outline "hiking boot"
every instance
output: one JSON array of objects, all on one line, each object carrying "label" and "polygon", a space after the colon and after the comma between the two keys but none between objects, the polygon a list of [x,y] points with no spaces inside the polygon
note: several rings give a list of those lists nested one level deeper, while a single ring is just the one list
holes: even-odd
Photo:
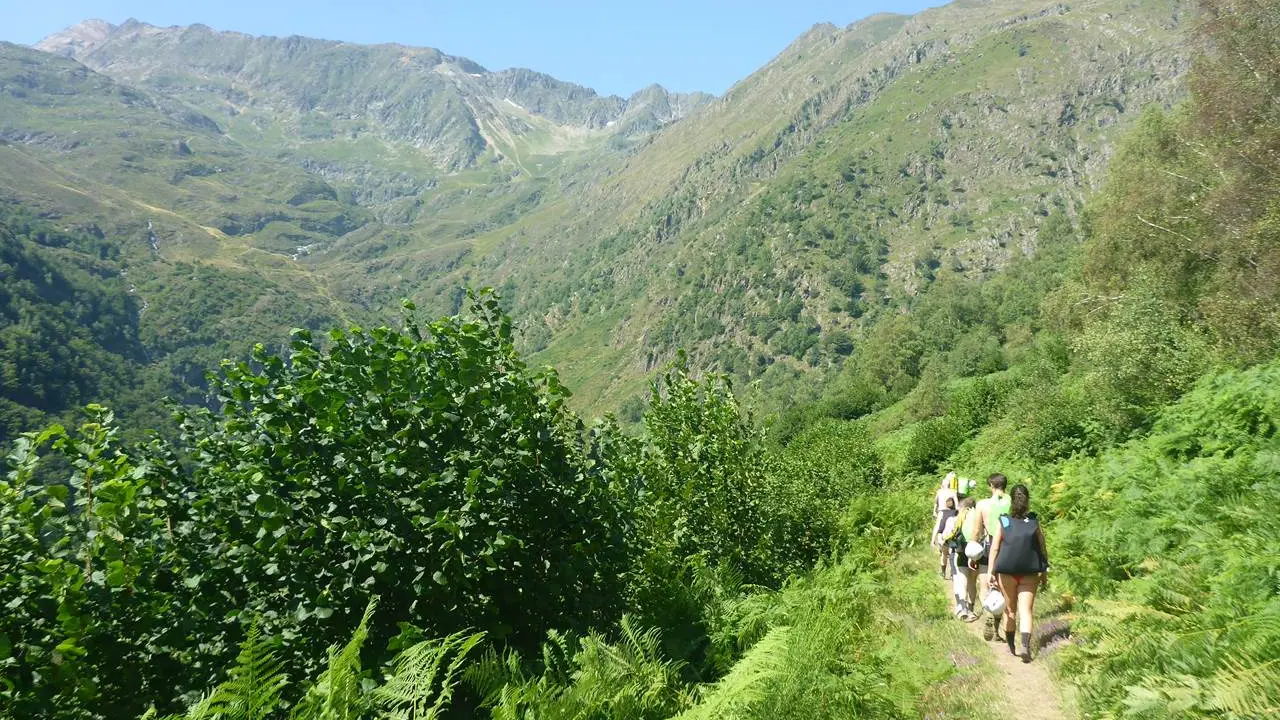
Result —
[{"label": "hiking boot", "polygon": [[987,641],[994,641],[997,637],[997,618],[993,613],[990,617],[990,622],[984,623],[983,638]]}]

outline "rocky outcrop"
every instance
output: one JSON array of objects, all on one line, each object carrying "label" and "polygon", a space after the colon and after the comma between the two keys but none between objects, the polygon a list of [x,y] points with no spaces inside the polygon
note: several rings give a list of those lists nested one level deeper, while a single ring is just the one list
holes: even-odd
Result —
[{"label": "rocky outcrop", "polygon": [[[252,111],[302,140],[372,133],[387,140],[408,143],[420,149],[447,171],[473,166],[488,149],[504,155],[511,148],[497,147],[483,129],[488,124],[512,132],[511,142],[519,143],[521,135],[545,130],[635,137],[653,133],[711,100],[711,96],[699,93],[681,95],[653,86],[626,98],[599,95],[593,90],[521,67],[493,72],[468,59],[432,49],[390,45],[369,46],[299,37],[258,37],[232,32],[219,32],[202,25],[160,28],[131,19],[117,27],[94,19],[45,38],[35,47],[72,58],[117,80],[205,108],[216,106],[229,117]],[[540,128],[521,120],[529,116],[543,121]]]}]

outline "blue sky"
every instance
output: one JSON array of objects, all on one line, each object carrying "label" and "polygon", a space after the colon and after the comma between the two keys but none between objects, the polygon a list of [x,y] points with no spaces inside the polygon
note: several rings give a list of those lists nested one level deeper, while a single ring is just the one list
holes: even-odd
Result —
[{"label": "blue sky", "polygon": [[46,35],[87,18],[101,18],[117,24],[130,17],[157,25],[204,23],[218,29],[270,35],[302,35],[364,43],[391,42],[438,48],[448,53],[468,57],[489,68],[528,67],[608,93],[627,95],[655,81],[678,91],[705,90],[719,94],[773,57],[797,36],[817,22],[832,22],[841,26],[879,11],[912,13],[941,1],[909,0],[685,0],[487,0],[396,2],[392,0],[223,0],[199,3],[147,0],[0,0],[0,40],[30,44]]}]

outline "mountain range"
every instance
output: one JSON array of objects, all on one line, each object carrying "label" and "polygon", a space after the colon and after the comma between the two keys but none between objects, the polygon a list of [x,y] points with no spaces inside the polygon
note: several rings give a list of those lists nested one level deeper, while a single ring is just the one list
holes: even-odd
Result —
[{"label": "mountain range", "polygon": [[[1184,95],[1189,6],[1177,0],[1054,2],[1041,0],[963,0],[911,16],[881,14],[842,28],[819,24],[722,96],[670,93],[657,85],[620,99],[524,69],[494,71],[435,49],[254,36],[190,27],[88,21],[27,47],[0,43],[0,204],[21,209],[65,237],[96,238],[111,251],[89,259],[70,242],[38,249],[57,262],[92,263],[97,277],[119,278],[117,293],[136,303],[136,347],[128,359],[150,378],[135,382],[140,404],[159,392],[194,398],[203,372],[257,342],[284,344],[289,328],[391,322],[403,296],[431,314],[457,311],[464,286],[497,286],[535,360],[556,365],[585,409],[616,410],[639,396],[650,373],[684,350],[700,367],[721,369],[784,401],[890,340],[887,328],[940,281],[980,283],[1046,251],[1045,242],[1075,243],[1084,199],[1099,185],[1118,138],[1147,106],[1168,107]],[[1064,222],[1073,232],[1044,234],[1049,222]]]}]

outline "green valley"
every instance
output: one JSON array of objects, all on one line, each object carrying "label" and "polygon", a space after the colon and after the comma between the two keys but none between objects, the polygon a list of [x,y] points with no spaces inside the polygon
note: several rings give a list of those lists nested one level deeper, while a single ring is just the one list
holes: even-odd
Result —
[{"label": "green valley", "polygon": [[[79,60],[87,68],[11,46],[10,87],[34,86],[5,96],[6,150],[52,176],[35,186],[16,174],[5,194],[25,203],[137,238],[148,221],[160,228],[156,261],[194,261],[284,284],[313,315],[366,322],[386,318],[403,296],[439,314],[457,310],[461,285],[498,287],[520,327],[522,345],[575,380],[577,406],[594,413],[636,403],[650,374],[684,347],[700,366],[715,367],[771,392],[795,393],[832,373],[871,341],[880,321],[917,302],[937,277],[981,281],[1037,250],[1044,223],[1056,211],[1073,221],[1136,108],[1173,103],[1183,91],[1185,8],[1175,1],[1124,6],[1101,0],[1078,6],[1006,2],[947,6],[913,17],[878,15],[844,29],[820,25],[719,99],[649,89],[623,101],[525,71],[494,72],[434,50],[218,33],[209,29],[87,23],[42,41],[40,48]],[[284,342],[283,321],[262,339]]]},{"label": "green valley", "polygon": [[[28,47],[0,45],[0,717],[226,720],[483,717],[594,720],[1023,717],[1239,720],[1272,717],[1280,706],[1280,389],[1280,9],[1275,0],[1144,1],[962,0],[912,16],[875,15],[847,27],[817,26],[720,98],[653,88],[619,99],[527,70],[493,70],[436,50],[89,21]],[[1034,626],[1018,659],[947,606],[927,508],[946,472],[978,480],[1001,472],[1028,494],[1048,549]]]}]

